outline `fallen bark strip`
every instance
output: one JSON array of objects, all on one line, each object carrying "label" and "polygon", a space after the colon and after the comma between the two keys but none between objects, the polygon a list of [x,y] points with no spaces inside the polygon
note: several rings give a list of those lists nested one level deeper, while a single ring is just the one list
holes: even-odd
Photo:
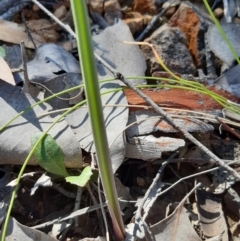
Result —
[{"label": "fallen bark strip", "polygon": [[[209,111],[220,110],[223,108],[218,103],[208,96],[206,95],[191,91],[176,89],[143,89],[142,92],[158,105],[164,107],[184,109],[192,110],[197,111],[201,110],[202,111]],[[128,100],[129,105],[144,105],[145,101],[133,90],[127,88],[124,92]],[[208,89],[226,98],[236,103],[240,103],[240,99],[222,90],[218,90],[212,87]],[[136,110],[136,108],[133,109]]]},{"label": "fallen bark strip", "polygon": [[228,166],[212,152],[206,147],[203,145],[189,133],[183,128],[177,125],[171,117],[160,107],[145,94],[140,90],[135,87],[130,81],[126,80],[124,76],[119,73],[116,73],[116,77],[120,80],[132,90],[137,94],[148,104],[153,107],[154,110],[165,118],[165,120],[171,124],[177,130],[183,134],[185,138],[189,140],[197,146],[204,152],[213,159],[216,163],[224,168],[230,173],[238,180],[240,180],[240,176],[239,173],[232,168]]}]

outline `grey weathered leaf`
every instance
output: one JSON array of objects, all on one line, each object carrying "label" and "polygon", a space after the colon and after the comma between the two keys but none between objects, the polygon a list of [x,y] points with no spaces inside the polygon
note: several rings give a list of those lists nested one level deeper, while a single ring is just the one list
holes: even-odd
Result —
[{"label": "grey weathered leaf", "polygon": [[34,194],[38,188],[38,187],[42,186],[44,187],[48,186],[52,186],[52,183],[51,178],[44,173],[36,182],[35,184],[34,182],[34,186],[31,189],[30,195],[34,195]]},{"label": "grey weathered leaf", "polygon": [[[36,116],[52,109],[47,103],[44,103],[27,112],[22,116],[18,118],[6,128],[7,129],[0,134],[0,164],[16,164],[20,165],[24,162],[31,149],[30,137],[33,132],[44,131],[52,124],[56,117],[46,116],[42,118],[37,118]],[[63,151],[65,165],[68,167],[81,167],[82,158],[79,144],[73,132],[65,120],[63,119],[52,128],[49,133],[55,139],[57,143]],[[20,112],[31,105],[36,103],[37,99],[32,98],[30,95],[21,93],[7,93],[6,88],[0,87],[0,109],[5,111],[0,111],[0,127],[7,123],[10,119],[14,117]],[[37,164],[33,156],[29,163],[35,165]]]},{"label": "grey weathered leaf", "polygon": [[[145,59],[141,51],[138,46],[134,45],[124,44],[123,41],[134,41],[134,40],[128,26],[124,22],[119,19],[118,23],[112,26],[105,29],[101,34],[93,36],[94,46],[94,51],[102,58],[107,61],[107,63],[117,71],[121,73],[125,76],[145,76],[146,64]],[[98,69],[98,73],[103,76],[109,74],[111,77],[111,74],[106,68],[102,67],[102,70]],[[143,80],[135,80],[132,82],[140,84],[144,82]]]},{"label": "grey weathered leaf", "polygon": [[[103,110],[107,135],[109,144],[116,138],[120,131],[124,129],[126,125],[128,118],[128,108],[126,107],[110,106],[113,105],[128,105],[124,92],[120,91],[115,93],[110,93],[102,96],[102,105],[111,105],[108,107],[104,107]],[[67,121],[76,135],[81,147],[88,152],[95,152],[95,146],[93,142],[93,139],[90,120],[87,108],[79,108],[74,112],[69,114],[66,118]],[[112,165],[114,173],[123,161],[125,156],[125,135],[121,134],[114,142],[110,149],[110,153],[112,161]],[[109,82],[101,84],[101,92],[112,89],[118,88],[119,86],[117,82]]]},{"label": "grey weathered leaf", "polygon": [[15,218],[10,218],[9,225],[8,225],[6,241],[15,240],[34,241],[34,240],[43,241],[57,241],[54,238],[38,230],[36,230],[34,229],[21,224],[14,219]]},{"label": "grey weathered leaf", "polygon": [[156,240],[172,241],[191,240],[199,241],[201,240],[193,228],[188,217],[188,215],[186,210],[183,206],[179,206],[181,207],[176,208],[174,212],[170,215],[161,221],[151,226],[150,229]]},{"label": "grey weathered leaf", "polygon": [[[38,82],[42,84],[48,80],[53,78],[60,74],[67,73],[76,73],[80,74],[80,67],[79,62],[73,57],[74,56],[65,50],[65,49],[58,45],[50,43],[44,44],[37,48],[34,59],[27,63],[28,76],[30,81]],[[23,81],[23,75],[22,73],[18,75],[20,75]]]},{"label": "grey weathered leaf", "polygon": [[[213,25],[209,27],[207,35],[207,39],[209,44],[209,47],[214,54],[219,58],[230,66],[233,63],[234,59],[233,55],[224,39],[223,39],[216,26],[214,25]],[[239,40],[240,32],[240,24],[236,24],[236,23],[232,24],[230,23],[226,23],[221,25],[224,31],[236,52],[237,52],[238,56],[240,56],[240,44]]]},{"label": "grey weathered leaf", "polygon": [[229,92],[234,95],[240,98],[240,84],[239,80],[240,70],[240,66],[238,65],[235,66],[224,73],[218,78],[214,81],[214,85],[215,84],[219,87],[220,87],[224,90]]}]

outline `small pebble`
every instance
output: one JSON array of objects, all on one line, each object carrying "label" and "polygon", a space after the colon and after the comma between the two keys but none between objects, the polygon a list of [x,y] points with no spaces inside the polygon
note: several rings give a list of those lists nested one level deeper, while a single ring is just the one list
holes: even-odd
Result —
[{"label": "small pebble", "polygon": [[[171,4],[171,8],[172,7],[179,5],[181,3],[180,0],[176,0]],[[168,7],[169,6],[171,1],[166,1],[162,6],[163,9]]]},{"label": "small pebble", "polygon": [[170,7],[166,12],[166,14],[165,12],[166,17],[170,18],[175,12],[176,11],[176,7],[174,6],[172,7]]},{"label": "small pebble", "polygon": [[102,15],[104,10],[103,11],[104,1],[102,0],[90,0],[89,2],[88,0],[88,4],[91,6],[91,10],[94,12],[96,12],[101,15]]},{"label": "small pebble", "polygon": [[162,9],[168,8],[169,6],[169,9],[166,11],[165,16],[169,18],[174,14],[176,10],[176,6],[180,4],[180,1],[179,0],[175,0],[171,5],[170,8],[169,5],[170,5],[170,1],[165,2],[162,6]]},{"label": "small pebble", "polygon": [[240,18],[238,17],[234,17],[233,19],[233,23],[237,24],[240,23]]},{"label": "small pebble", "polygon": [[35,3],[32,8],[34,12],[38,12],[39,10],[39,8]]},{"label": "small pebble", "polygon": [[221,18],[223,16],[224,12],[222,8],[216,8],[213,12],[216,18]]}]

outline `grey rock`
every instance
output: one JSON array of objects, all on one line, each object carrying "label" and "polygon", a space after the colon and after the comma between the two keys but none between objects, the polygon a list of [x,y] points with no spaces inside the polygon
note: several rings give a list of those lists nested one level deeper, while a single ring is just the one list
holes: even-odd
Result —
[{"label": "grey rock", "polygon": [[[182,74],[190,74],[194,75],[196,71],[192,58],[187,48],[187,41],[185,36],[179,29],[175,27],[171,27],[166,24],[159,28],[148,38],[144,41],[153,44],[158,54],[164,63],[171,71]],[[142,46],[142,50],[147,60],[147,62],[151,75],[156,71],[161,71],[162,69],[151,50],[149,46]]]}]

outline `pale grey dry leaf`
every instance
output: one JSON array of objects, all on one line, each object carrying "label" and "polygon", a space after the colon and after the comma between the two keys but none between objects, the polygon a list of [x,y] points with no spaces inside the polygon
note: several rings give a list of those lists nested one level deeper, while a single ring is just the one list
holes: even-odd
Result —
[{"label": "pale grey dry leaf", "polygon": [[3,220],[4,220],[8,205],[9,202],[11,197],[13,186],[9,185],[7,185],[10,179],[10,174],[9,172],[5,172],[5,174],[0,180],[0,225],[2,224]]},{"label": "pale grey dry leaf", "polygon": [[78,241],[106,241],[106,239],[107,238],[103,237],[98,236],[97,238],[85,238]]},{"label": "pale grey dry leaf", "polygon": [[30,195],[34,195],[34,194],[38,188],[38,187],[42,186],[44,187],[48,186],[52,186],[52,183],[51,178],[44,173],[34,184],[34,185],[31,189]]},{"label": "pale grey dry leaf", "polygon": [[12,45],[10,46],[6,45],[2,45],[2,46],[6,51],[6,55],[5,59],[11,69],[14,68],[18,68],[18,66],[22,63],[21,54],[20,46],[18,45]]},{"label": "pale grey dry leaf", "polygon": [[[139,121],[137,124],[133,125],[126,130],[126,135],[128,138],[130,137],[148,134],[157,131],[161,131],[167,133],[173,133],[178,132],[173,127],[160,117],[158,119],[159,114],[152,110],[140,110],[136,111],[131,111],[129,118],[127,126],[134,122]],[[205,123],[196,119],[181,119],[181,117],[177,118],[174,118],[174,121],[180,126],[184,127],[187,131],[192,132],[204,132],[211,131],[214,129],[212,125],[208,124]],[[156,119],[150,118],[148,117],[153,117],[156,116]],[[144,121],[140,122],[140,121],[144,119]],[[145,119],[148,118],[150,119]]]},{"label": "pale grey dry leaf", "polygon": [[238,65],[235,66],[227,71],[215,80],[214,83],[217,87],[222,89],[240,98],[240,83],[239,79],[240,71],[240,66]]},{"label": "pale grey dry leaf", "polygon": [[33,241],[37,241],[35,240],[42,241],[55,241],[57,240],[53,238],[40,231],[32,229],[32,228],[25,226],[16,221],[14,218],[10,218],[7,230],[7,235],[5,240],[8,241],[16,240]]},{"label": "pale grey dry leaf", "polygon": [[[58,75],[44,83],[44,86],[48,88],[51,92],[50,92],[46,90],[44,92],[44,98],[46,98],[52,95],[52,93],[57,93],[75,86],[82,84],[82,82],[81,75],[76,73],[66,73],[64,74]],[[57,109],[68,108],[70,103],[71,104],[76,104],[83,100],[82,92],[83,94],[82,88],[78,89],[59,96],[61,98],[54,98],[48,101],[48,105],[49,104],[54,108],[52,109]],[[42,88],[41,85],[40,88]]]},{"label": "pale grey dry leaf", "polygon": [[131,158],[133,158],[145,160],[154,160],[160,158],[163,152],[169,152],[177,150],[179,147],[183,147],[185,145],[185,141],[183,139],[166,137],[161,137],[157,138],[152,135],[147,135],[149,136],[141,136],[129,138],[126,147],[126,157]]},{"label": "pale grey dry leaf", "polygon": [[[55,119],[54,117],[46,116],[40,119],[39,120],[36,116],[52,109],[47,103],[35,107],[33,110],[27,112],[22,116],[17,119],[2,132],[0,136],[0,164],[15,164],[22,165],[22,164],[31,150],[30,136],[35,132],[44,131],[52,124]],[[81,167],[82,161],[81,148],[80,150],[79,144],[73,132],[65,120],[62,120],[52,128],[49,133],[56,141],[63,153],[66,167]],[[2,126],[14,117],[20,112],[31,105],[36,103],[37,100],[27,94],[19,93],[6,93],[5,88],[0,87],[0,109],[5,111],[0,111],[0,126]],[[37,165],[33,156],[28,164]]]},{"label": "pale grey dry leaf", "polygon": [[221,199],[218,198],[214,195],[205,191],[201,190],[197,190],[196,195],[197,201],[197,205],[199,216],[200,224],[204,235],[209,238],[222,234],[222,241],[227,241],[229,240],[228,233],[228,229],[225,218],[223,214]]},{"label": "pale grey dry leaf", "polygon": [[63,222],[54,224],[53,225],[51,234],[56,238],[58,238],[56,237],[71,225],[72,224],[70,224],[66,222]]},{"label": "pale grey dry leaf", "polygon": [[[87,108],[79,108],[74,112],[69,114],[66,118],[67,122],[71,127],[77,138],[80,144],[81,148],[88,152],[96,153],[95,146],[93,142],[93,139],[90,120]],[[109,144],[114,140],[121,130],[125,128],[128,118],[128,107],[120,107],[114,106],[112,107],[104,107],[103,110],[107,135]],[[125,134],[123,133],[116,139],[110,149],[110,153],[111,157],[113,170],[116,171],[123,161],[125,156]],[[128,105],[127,100],[123,92],[119,90],[119,92],[102,95],[102,105]],[[101,93],[108,90],[119,88],[118,82],[114,81],[100,84]]]},{"label": "pale grey dry leaf", "polygon": [[170,215],[166,218],[159,222],[151,226],[150,229],[156,240],[173,241],[192,240],[197,241],[201,241],[200,237],[197,234],[192,226],[192,225],[188,217],[187,211],[184,207],[180,206]]},{"label": "pale grey dry leaf", "polygon": [[232,188],[229,188],[226,192],[224,196],[224,200],[227,205],[225,207],[228,211],[234,213],[234,215],[236,215],[239,220],[240,216],[240,197],[238,193]]},{"label": "pale grey dry leaf", "polygon": [[206,241],[222,241],[222,235],[218,235],[217,236],[204,240]]},{"label": "pale grey dry leaf", "polygon": [[[224,39],[223,39],[216,26],[214,25],[213,25],[209,27],[207,35],[207,39],[209,44],[209,47],[214,54],[224,62],[228,64],[229,66],[233,63],[234,59],[234,57],[231,52],[227,44]],[[230,23],[226,23],[221,25],[224,31],[236,52],[237,52],[238,56],[240,56],[240,44],[238,38],[239,40],[240,32],[240,24],[236,24],[236,23],[232,24]],[[217,40],[217,45],[216,43]]]},{"label": "pale grey dry leaf", "polygon": [[[132,45],[121,43],[124,41],[130,41],[134,42],[134,40],[128,26],[124,22],[119,19],[118,23],[112,26],[105,29],[101,34],[93,36],[94,45],[94,49],[96,53],[108,63],[108,64],[126,77],[129,76],[145,76],[146,64],[145,59],[141,51],[137,45]],[[105,68],[103,67],[101,74],[99,70],[99,73],[103,76],[107,74],[111,76],[110,72]],[[140,84],[146,81],[142,80],[134,80],[133,83]]]},{"label": "pale grey dry leaf", "polygon": [[238,12],[237,16],[240,17],[240,0],[236,0],[237,12]]},{"label": "pale grey dry leaf", "polygon": [[240,115],[231,111],[226,109],[225,107],[222,111],[222,112],[224,116],[225,117],[229,117],[235,120],[236,121],[240,121]]},{"label": "pale grey dry leaf", "polygon": [[134,241],[136,240],[135,231],[136,230],[134,230],[136,226],[135,225],[134,223],[129,223],[125,228],[125,233],[126,231],[125,236],[126,234],[125,239],[124,241]]},{"label": "pale grey dry leaf", "polygon": [[[37,82],[42,84],[48,80],[52,79],[58,75],[65,73],[75,73],[80,74],[80,67],[79,63],[72,55],[59,45],[48,43],[49,44],[44,44],[37,48],[34,59],[27,63],[28,79],[29,77],[30,82]],[[23,72],[18,75],[23,79]]]},{"label": "pale grey dry leaf", "polygon": [[231,23],[234,16],[236,15],[237,11],[236,2],[233,0],[231,1],[227,0],[223,0],[224,13],[225,19],[227,23]]}]

